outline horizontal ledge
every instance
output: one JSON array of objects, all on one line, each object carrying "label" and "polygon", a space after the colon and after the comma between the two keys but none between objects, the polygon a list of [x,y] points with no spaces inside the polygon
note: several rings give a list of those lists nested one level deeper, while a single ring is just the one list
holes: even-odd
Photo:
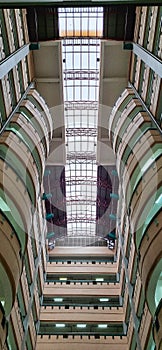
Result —
[{"label": "horizontal ledge", "polygon": [[157,57],[153,54],[138,44],[134,43],[133,44],[133,50],[134,54],[135,54],[140,57],[143,62],[148,66],[161,78],[162,78],[162,63],[161,59]]},{"label": "horizontal ledge", "polygon": [[60,79],[58,78],[34,78],[34,81],[38,83],[60,83]]},{"label": "horizontal ledge", "polygon": [[127,82],[127,77],[103,77],[102,80],[103,82],[107,82],[111,83],[115,82],[116,83],[123,82],[123,83]]}]

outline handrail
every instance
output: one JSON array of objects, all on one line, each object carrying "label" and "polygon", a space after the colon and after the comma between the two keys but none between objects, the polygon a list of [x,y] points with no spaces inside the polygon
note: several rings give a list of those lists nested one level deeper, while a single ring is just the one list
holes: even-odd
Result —
[{"label": "handrail", "polygon": [[24,99],[26,98],[26,96],[31,88],[34,88],[35,84],[32,82],[31,82],[22,96],[18,102],[16,106],[13,110],[0,130],[0,135],[4,132],[9,123],[12,119],[15,113],[18,111],[19,107]]}]

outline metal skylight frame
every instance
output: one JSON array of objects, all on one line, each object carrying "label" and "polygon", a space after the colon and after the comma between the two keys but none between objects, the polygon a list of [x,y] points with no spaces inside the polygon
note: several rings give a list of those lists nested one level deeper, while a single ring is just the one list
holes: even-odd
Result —
[{"label": "metal skylight frame", "polygon": [[64,92],[64,107],[65,119],[67,158],[65,174],[66,188],[67,222],[67,235],[73,237],[83,237],[85,246],[85,238],[94,237],[95,243],[96,231],[96,208],[97,186],[97,170],[96,157],[97,135],[98,102],[99,88],[100,50],[100,42],[99,38],[102,37],[103,25],[103,7],[93,8],[84,8],[62,8],[58,9],[59,17],[60,37],[63,37],[62,42],[63,70]]}]

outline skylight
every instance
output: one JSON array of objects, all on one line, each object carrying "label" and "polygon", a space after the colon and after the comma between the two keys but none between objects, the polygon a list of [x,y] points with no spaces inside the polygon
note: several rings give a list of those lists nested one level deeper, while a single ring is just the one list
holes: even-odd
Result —
[{"label": "skylight", "polygon": [[98,98],[99,90],[100,45],[99,37],[102,37],[103,15],[103,8],[61,8],[59,11],[59,17],[60,37],[62,37],[63,74],[64,88],[64,102],[66,137],[66,146],[67,158],[65,171],[66,187],[67,223],[67,235],[70,237],[83,237],[85,242],[85,237],[94,237],[95,242],[96,226],[96,207],[97,185],[97,170],[96,157],[97,135]]}]

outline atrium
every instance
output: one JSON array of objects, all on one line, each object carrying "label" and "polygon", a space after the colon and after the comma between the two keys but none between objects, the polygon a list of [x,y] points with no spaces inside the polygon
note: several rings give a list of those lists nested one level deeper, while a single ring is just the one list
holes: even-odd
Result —
[{"label": "atrium", "polygon": [[0,350],[107,350],[162,350],[162,345],[162,193],[161,189],[162,171],[162,124],[162,5],[131,1],[77,1],[33,1],[8,0],[0,3],[0,173],[0,232],[1,236],[0,255]]}]

